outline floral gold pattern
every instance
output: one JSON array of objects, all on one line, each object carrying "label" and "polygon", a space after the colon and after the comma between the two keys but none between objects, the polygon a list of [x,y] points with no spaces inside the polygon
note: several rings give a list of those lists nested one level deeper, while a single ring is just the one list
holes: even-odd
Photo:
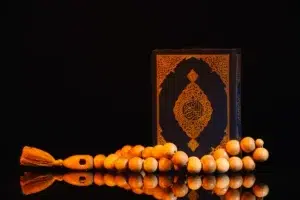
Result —
[{"label": "floral gold pattern", "polygon": [[220,143],[217,147],[213,148],[215,147],[211,147],[211,151],[210,154],[212,155],[214,151],[215,151],[221,148],[225,148],[226,144],[229,140],[230,139],[229,136],[229,130],[227,126],[225,132],[225,133]]},{"label": "floral gold pattern", "polygon": [[[162,129],[159,125],[159,96],[161,89],[161,85],[166,77],[171,73],[173,73],[180,62],[192,58],[201,59],[209,65],[213,72],[217,73],[220,78],[225,85],[224,89],[227,95],[227,107],[229,112],[229,101],[230,103],[229,94],[229,61],[230,57],[229,54],[183,54],[179,55],[173,54],[167,55],[156,55],[156,82],[157,100],[156,104],[157,108],[157,116],[156,114],[157,122],[157,139],[158,143],[166,142],[162,135]],[[222,141],[225,142],[229,140],[229,125],[230,113],[228,112],[228,116],[227,126],[224,137]],[[197,148],[194,142],[191,142],[190,146],[193,146],[193,148]]]},{"label": "floral gold pattern", "polygon": [[[161,133],[162,133],[162,129],[159,123],[159,115],[157,115],[157,144],[158,144],[162,145],[166,143],[166,141]],[[159,95],[161,91],[161,88],[159,88],[157,98],[157,102],[159,102]],[[158,114],[159,109],[158,105],[157,108],[157,112]]]},{"label": "floral gold pattern", "polygon": [[186,87],[181,93],[178,98],[173,109],[173,111],[175,118],[178,122],[180,126],[187,135],[191,139],[188,144],[189,148],[193,151],[195,151],[199,145],[196,139],[208,124],[209,120],[210,121],[213,110],[210,102],[205,94],[201,89],[195,82],[198,78],[198,74],[192,69],[187,76],[190,82]]},{"label": "floral gold pattern", "polygon": [[162,135],[162,133],[161,135],[162,130],[159,124],[158,126],[158,131],[157,140],[157,144],[158,144],[162,145],[166,143],[166,141]]}]

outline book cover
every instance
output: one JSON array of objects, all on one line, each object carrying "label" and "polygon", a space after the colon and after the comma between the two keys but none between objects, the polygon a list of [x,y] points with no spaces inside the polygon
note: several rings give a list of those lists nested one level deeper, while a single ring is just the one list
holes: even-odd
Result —
[{"label": "book cover", "polygon": [[178,148],[186,152],[190,155],[201,156],[213,152],[213,150],[222,147],[230,138],[239,139],[241,136],[241,110],[240,106],[241,98],[241,57],[239,49],[183,49],[181,50],[153,50],[153,56],[153,139],[154,145],[168,142],[172,142],[176,144]]}]

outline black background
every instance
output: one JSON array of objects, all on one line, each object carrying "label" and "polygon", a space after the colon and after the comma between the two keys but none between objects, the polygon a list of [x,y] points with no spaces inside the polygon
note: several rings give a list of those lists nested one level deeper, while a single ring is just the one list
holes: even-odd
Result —
[{"label": "black background", "polygon": [[242,119],[244,135],[263,138],[271,154],[269,164],[276,170],[291,166],[285,164],[285,159],[293,159],[292,154],[298,141],[293,139],[297,134],[296,124],[298,115],[296,103],[297,91],[297,66],[296,31],[296,17],[292,10],[293,6],[283,2],[264,4],[252,1],[249,3],[240,1],[233,3],[226,2],[208,3],[201,1],[136,1],[102,2],[78,1],[58,2],[43,0],[18,4],[12,1],[4,18],[7,22],[8,44],[4,57],[13,72],[5,87],[8,91],[9,104],[5,106],[9,111],[5,118],[9,122],[2,141],[10,147],[8,158],[13,164],[8,167],[12,170],[17,170],[21,148],[25,145],[30,145],[44,149],[56,157],[63,158],[76,153],[85,153],[94,155],[98,153],[108,154],[127,144],[151,145],[151,76],[150,57],[152,50],[167,48],[242,48]]}]

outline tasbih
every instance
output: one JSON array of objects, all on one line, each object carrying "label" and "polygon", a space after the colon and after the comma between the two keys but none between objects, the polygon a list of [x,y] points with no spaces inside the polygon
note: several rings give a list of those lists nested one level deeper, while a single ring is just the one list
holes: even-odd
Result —
[{"label": "tasbih", "polygon": [[25,146],[22,151],[20,162],[21,165],[27,166],[62,167],[73,170],[80,170],[103,169],[110,171],[116,171],[121,172],[125,171],[138,172],[144,171],[148,173],[176,171],[185,170],[189,173],[194,174],[201,173],[225,173],[229,171],[235,172],[244,171],[254,171],[257,163],[266,161],[269,157],[269,153],[267,149],[263,147],[264,143],[262,139],[255,140],[250,137],[244,137],[241,141],[235,140],[231,140],[227,142],[224,148],[217,149],[211,154],[205,155],[200,158],[193,156],[188,156],[184,151],[178,150],[176,145],[170,142],[163,145],[150,146],[146,147],[139,145],[134,146],[126,145],[115,152],[106,156],[102,154],[97,155],[94,157],[90,155],[73,155],[63,160],[61,159],[56,160],[52,155],[38,148]]},{"label": "tasbih", "polygon": [[202,176],[197,175],[179,176],[181,175],[159,174],[133,173],[126,173],[80,172],[70,172],[63,174],[35,174],[27,171],[20,179],[21,188],[24,195],[31,195],[42,191],[51,186],[56,181],[62,181],[71,185],[84,187],[93,185],[94,184],[98,186],[118,187],[135,193],[141,195],[141,194],[150,195],[157,199],[162,199],[167,200],[181,198],[191,194],[198,195],[198,190],[202,188],[205,192],[210,191],[214,194],[221,197],[225,197],[225,199],[243,199],[241,200],[260,199],[265,197],[269,194],[269,189],[268,185],[257,181],[255,175],[250,173],[244,175],[238,174],[234,174],[230,176],[226,174],[210,175],[206,174]]}]

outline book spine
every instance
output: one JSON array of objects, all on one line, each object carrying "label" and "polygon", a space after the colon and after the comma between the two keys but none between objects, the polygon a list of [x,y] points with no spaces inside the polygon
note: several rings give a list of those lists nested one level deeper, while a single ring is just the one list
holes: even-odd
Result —
[{"label": "book spine", "polygon": [[236,101],[237,105],[236,116],[236,135],[238,135],[240,138],[242,135],[242,131],[241,114],[241,54],[239,53],[240,54],[236,54]]}]

